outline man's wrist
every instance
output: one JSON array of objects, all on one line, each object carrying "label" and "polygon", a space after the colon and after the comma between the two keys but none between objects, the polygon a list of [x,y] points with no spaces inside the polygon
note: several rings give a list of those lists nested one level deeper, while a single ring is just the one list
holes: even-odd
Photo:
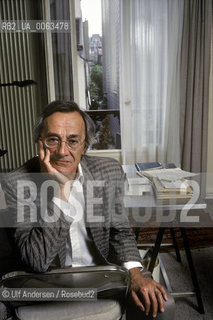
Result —
[{"label": "man's wrist", "polygon": [[129,270],[130,274],[133,275],[137,274],[141,274],[142,270],[143,272],[143,267],[135,267],[130,269]]}]

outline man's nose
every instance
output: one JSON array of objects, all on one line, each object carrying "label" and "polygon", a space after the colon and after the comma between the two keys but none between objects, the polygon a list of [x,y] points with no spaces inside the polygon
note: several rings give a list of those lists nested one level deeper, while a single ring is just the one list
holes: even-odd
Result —
[{"label": "man's nose", "polygon": [[58,154],[62,156],[70,154],[69,153],[69,149],[68,151],[67,145],[65,141],[61,141],[60,146],[58,148]]}]

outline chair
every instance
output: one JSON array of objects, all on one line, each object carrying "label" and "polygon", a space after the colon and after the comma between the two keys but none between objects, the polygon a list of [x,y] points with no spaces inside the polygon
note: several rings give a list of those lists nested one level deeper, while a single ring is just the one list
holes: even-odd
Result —
[{"label": "chair", "polygon": [[16,313],[17,319],[22,320],[44,320],[42,319],[51,320],[95,320],[118,320],[122,319],[122,309],[120,304],[115,300],[99,300],[96,302],[59,302],[45,303],[38,305],[25,306],[16,308]]},{"label": "chair", "polygon": [[0,265],[1,287],[25,288],[48,288],[55,287],[66,288],[74,286],[78,288],[98,288],[97,296],[100,298],[96,301],[57,301],[24,305],[20,303],[13,303],[15,310],[15,315],[19,320],[40,319],[51,320],[56,319],[69,320],[74,319],[83,320],[118,320],[122,318],[124,312],[123,301],[127,293],[129,279],[127,270],[121,267],[109,266],[86,267],[78,268],[68,268],[51,271],[43,274],[29,273],[25,272],[22,264],[19,259],[12,240],[10,225],[7,209],[0,211]]},{"label": "chair", "polygon": [[[37,319],[61,319],[65,320],[78,319],[94,319],[98,320],[107,319],[118,320],[122,318],[124,311],[125,300],[127,296],[129,280],[128,271],[122,267],[112,266],[97,266],[93,267],[87,267],[69,268],[54,270],[44,273],[29,273],[21,271],[9,273],[3,276],[1,282],[1,287],[6,289],[7,293],[11,287],[14,294],[14,288],[17,288],[16,292],[20,292],[20,288],[23,288],[22,292],[43,293],[47,291],[48,295],[53,294],[50,299],[55,301],[44,301],[39,298],[35,305],[32,301],[21,301],[12,302],[15,309],[15,314],[17,318],[22,320]],[[74,288],[81,294],[87,293],[87,300],[82,299],[79,301],[69,301],[70,293],[73,293]],[[97,294],[98,300],[96,299],[89,301],[89,297],[95,298],[93,290],[97,290]],[[68,294],[68,302],[64,293]],[[60,295],[63,291],[63,297]],[[80,288],[85,288],[84,290]]]},{"label": "chair", "polygon": [[[129,280],[128,271],[122,267],[114,266],[99,266],[91,267],[69,268],[55,270],[45,273],[29,273],[22,271],[23,267],[16,254],[11,237],[10,229],[5,227],[5,220],[6,210],[0,210],[0,260],[5,262],[0,264],[0,275],[3,277],[0,284],[2,288],[69,288],[75,287],[78,288],[97,288],[98,301],[58,301],[38,302],[35,304],[12,302],[15,312],[15,316],[11,319],[28,320],[81,320],[125,320],[125,300],[127,295]],[[171,320],[170,314],[174,313],[174,303],[170,300],[169,307],[169,315],[168,319]],[[149,271],[143,271],[145,276],[150,276]],[[18,269],[19,271],[7,273]]]}]

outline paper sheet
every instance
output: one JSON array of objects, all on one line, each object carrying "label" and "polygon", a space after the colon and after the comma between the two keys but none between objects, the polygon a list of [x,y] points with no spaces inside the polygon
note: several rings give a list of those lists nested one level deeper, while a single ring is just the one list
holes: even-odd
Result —
[{"label": "paper sheet", "polygon": [[125,195],[130,196],[130,195],[133,196],[140,196],[138,195],[142,196],[144,193],[148,193],[151,192],[151,185],[130,185],[127,189],[125,193]]},{"label": "paper sheet", "polygon": [[179,180],[183,178],[191,177],[197,175],[197,173],[193,173],[181,170],[180,168],[169,168],[167,169],[163,169],[148,171],[143,171],[144,176],[151,177],[156,177],[160,180],[173,181]]},{"label": "paper sheet", "polygon": [[127,178],[128,184],[131,185],[143,185],[150,184],[150,183],[149,179],[143,176],[144,177],[132,178]]},{"label": "paper sheet", "polygon": [[182,189],[186,190],[188,186],[187,185],[185,182],[184,184],[182,180],[170,181],[164,180],[160,180],[163,187],[169,189]]}]

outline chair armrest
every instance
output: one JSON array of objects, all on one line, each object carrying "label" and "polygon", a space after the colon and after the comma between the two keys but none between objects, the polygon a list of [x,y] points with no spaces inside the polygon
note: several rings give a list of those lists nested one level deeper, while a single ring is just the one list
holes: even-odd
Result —
[{"label": "chair armrest", "polygon": [[121,299],[126,297],[128,291],[130,279],[128,270],[122,267],[113,265],[105,266],[80,267],[57,269],[42,273],[29,273],[22,271],[17,271],[9,273],[3,276],[0,283],[1,287],[12,288],[91,288],[96,290],[98,298],[109,298],[111,297]]}]

